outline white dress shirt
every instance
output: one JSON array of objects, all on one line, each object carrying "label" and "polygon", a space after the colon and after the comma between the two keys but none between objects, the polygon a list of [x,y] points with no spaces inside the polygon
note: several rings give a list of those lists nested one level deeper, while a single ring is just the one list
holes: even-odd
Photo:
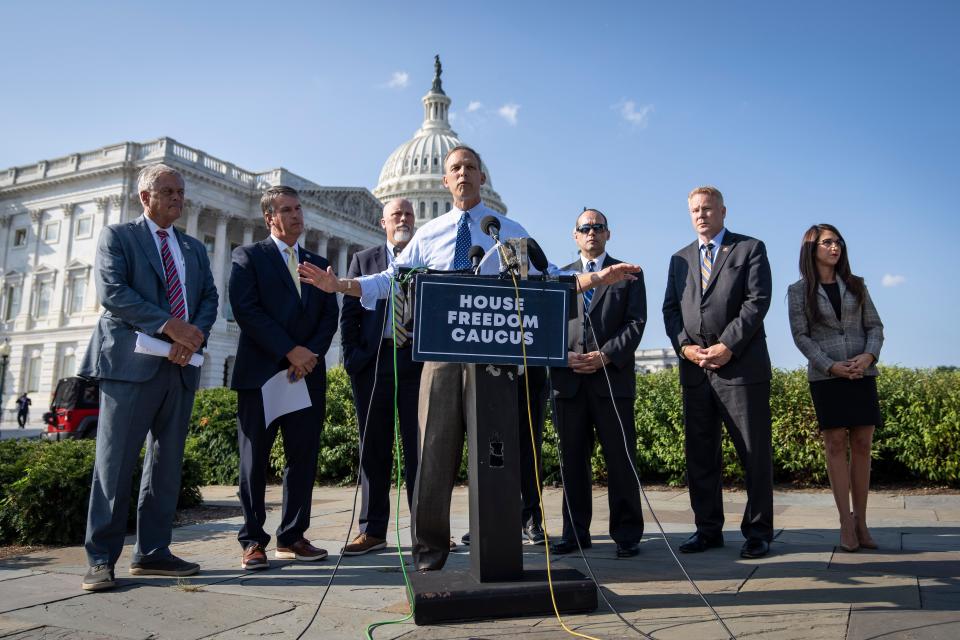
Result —
[{"label": "white dress shirt", "polygon": [[[383,272],[357,278],[361,289],[360,304],[367,309],[375,309],[376,300],[387,298],[390,294],[390,282],[399,267],[422,267],[439,270],[453,270],[458,222],[464,212],[455,207],[448,212],[428,222],[419,230],[393,263]],[[498,213],[481,203],[466,212],[470,215],[469,227],[472,245],[478,245],[488,252],[494,245],[494,241],[480,230],[480,221],[488,215],[493,215],[500,221],[501,227],[499,234],[502,239],[530,237],[524,227],[517,222]],[[480,274],[495,275],[500,272],[499,260],[486,259],[481,263]],[[552,276],[560,273],[555,265],[549,264],[548,271]],[[531,269],[531,273],[537,273],[536,269]]]},{"label": "white dress shirt", "polygon": [[605,251],[598,256],[598,257],[591,259],[585,257],[581,254],[580,256],[582,265],[582,271],[587,274],[588,270],[588,263],[592,261],[594,262],[594,271],[600,271],[603,267],[603,263],[605,260],[607,255]]},{"label": "white dress shirt", "polygon": [[[189,309],[187,305],[187,293],[186,282],[185,261],[175,233],[172,225],[163,230],[168,232],[167,241],[168,249],[170,250],[181,286],[184,303],[184,319],[189,318]],[[161,266],[163,266],[163,260],[160,248],[161,244],[161,240],[157,233],[161,228],[148,216],[145,213],[143,216],[154,240],[161,262]],[[161,327],[158,333],[162,333],[166,323]]]}]

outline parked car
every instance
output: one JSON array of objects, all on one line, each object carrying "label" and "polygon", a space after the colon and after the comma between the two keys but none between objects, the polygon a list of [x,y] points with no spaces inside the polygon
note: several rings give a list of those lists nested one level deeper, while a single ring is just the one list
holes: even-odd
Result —
[{"label": "parked car", "polygon": [[71,377],[59,379],[51,404],[50,411],[43,416],[46,427],[43,438],[49,440],[58,440],[68,438],[95,438],[99,412],[99,387],[96,381],[80,377]]}]

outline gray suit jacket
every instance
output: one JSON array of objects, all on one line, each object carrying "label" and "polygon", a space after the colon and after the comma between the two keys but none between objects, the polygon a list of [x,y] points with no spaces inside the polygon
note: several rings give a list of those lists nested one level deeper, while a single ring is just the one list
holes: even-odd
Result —
[{"label": "gray suit jacket", "polygon": [[[134,221],[107,226],[100,235],[95,262],[96,288],[104,311],[92,335],[83,361],[79,369],[79,375],[100,379],[142,383],[154,376],[164,359],[159,357],[134,353],[137,331],[156,337],[163,324],[171,318],[166,282],[160,256],[145,219],[143,215]],[[174,229],[185,263],[185,284],[189,321],[200,329],[207,338],[217,315],[218,297],[205,247],[197,240]],[[186,366],[181,371],[185,387],[196,390],[200,379],[198,367]]]},{"label": "gray suit jacket", "polygon": [[[696,241],[672,255],[663,307],[664,324],[669,338],[678,354],[681,346],[695,344],[705,348],[721,342],[733,352],[732,360],[716,371],[716,379],[723,383],[739,385],[771,380],[771,366],[765,339],[763,320],[769,307],[772,290],[772,276],[764,245],[757,239],[731,232],[728,228],[718,252],[706,290],[701,293],[699,251],[699,245]],[[699,366],[680,358],[680,383],[685,386],[695,386],[703,382],[706,374]]]},{"label": "gray suit jacket", "polygon": [[[847,288],[842,280],[838,278],[841,300],[841,318],[837,320],[835,312],[824,289],[818,285],[817,301],[822,321],[811,325],[806,313],[805,287],[802,278],[788,287],[788,308],[791,331],[796,345],[808,360],[808,378],[811,382],[833,378],[828,372],[832,365],[864,353],[869,353],[878,359],[883,342],[883,326],[868,291],[864,292],[863,305],[857,304],[856,297]],[[875,365],[871,365],[863,374],[869,376],[879,375]]]}]

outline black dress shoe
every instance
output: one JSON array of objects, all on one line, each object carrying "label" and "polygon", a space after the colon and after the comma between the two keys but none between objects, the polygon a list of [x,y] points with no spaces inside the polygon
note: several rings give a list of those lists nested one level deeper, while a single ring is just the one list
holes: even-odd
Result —
[{"label": "black dress shoe", "polygon": [[763,539],[757,538],[748,538],[741,548],[740,555],[743,558],[752,559],[764,557],[770,552],[769,543]]},{"label": "black dress shoe", "polygon": [[[552,554],[558,555],[562,555],[577,551],[578,551],[578,546],[576,540],[571,539],[561,538],[559,541],[550,545],[550,550]],[[592,547],[592,542],[586,542],[581,545],[583,549],[588,549]]]},{"label": "black dress shoe", "polygon": [[699,553],[711,548],[718,548],[723,546],[724,542],[722,534],[714,536],[709,536],[698,531],[693,534],[683,543],[679,547],[680,552],[685,553]]},{"label": "black dress shoe", "polygon": [[470,546],[470,532],[464,533],[461,539],[461,543],[466,546]]},{"label": "black dress shoe", "polygon": [[541,526],[538,524],[533,524],[526,526],[523,530],[524,536],[528,542],[534,545],[541,545],[545,544],[545,536]]},{"label": "black dress shoe", "polygon": [[619,558],[626,558],[633,557],[639,554],[639,542],[617,542],[616,556]]}]

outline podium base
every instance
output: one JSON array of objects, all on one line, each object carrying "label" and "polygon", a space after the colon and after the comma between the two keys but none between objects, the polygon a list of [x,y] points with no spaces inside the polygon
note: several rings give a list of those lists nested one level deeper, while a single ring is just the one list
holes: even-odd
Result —
[{"label": "podium base", "polygon": [[[525,570],[521,578],[517,581],[480,583],[466,570],[451,570],[414,573],[410,576],[415,598],[414,622],[419,626],[447,622],[554,614],[546,572],[542,570]],[[561,613],[591,612],[597,609],[597,593],[594,583],[577,570],[562,566],[553,567],[551,574],[557,606]]]}]

